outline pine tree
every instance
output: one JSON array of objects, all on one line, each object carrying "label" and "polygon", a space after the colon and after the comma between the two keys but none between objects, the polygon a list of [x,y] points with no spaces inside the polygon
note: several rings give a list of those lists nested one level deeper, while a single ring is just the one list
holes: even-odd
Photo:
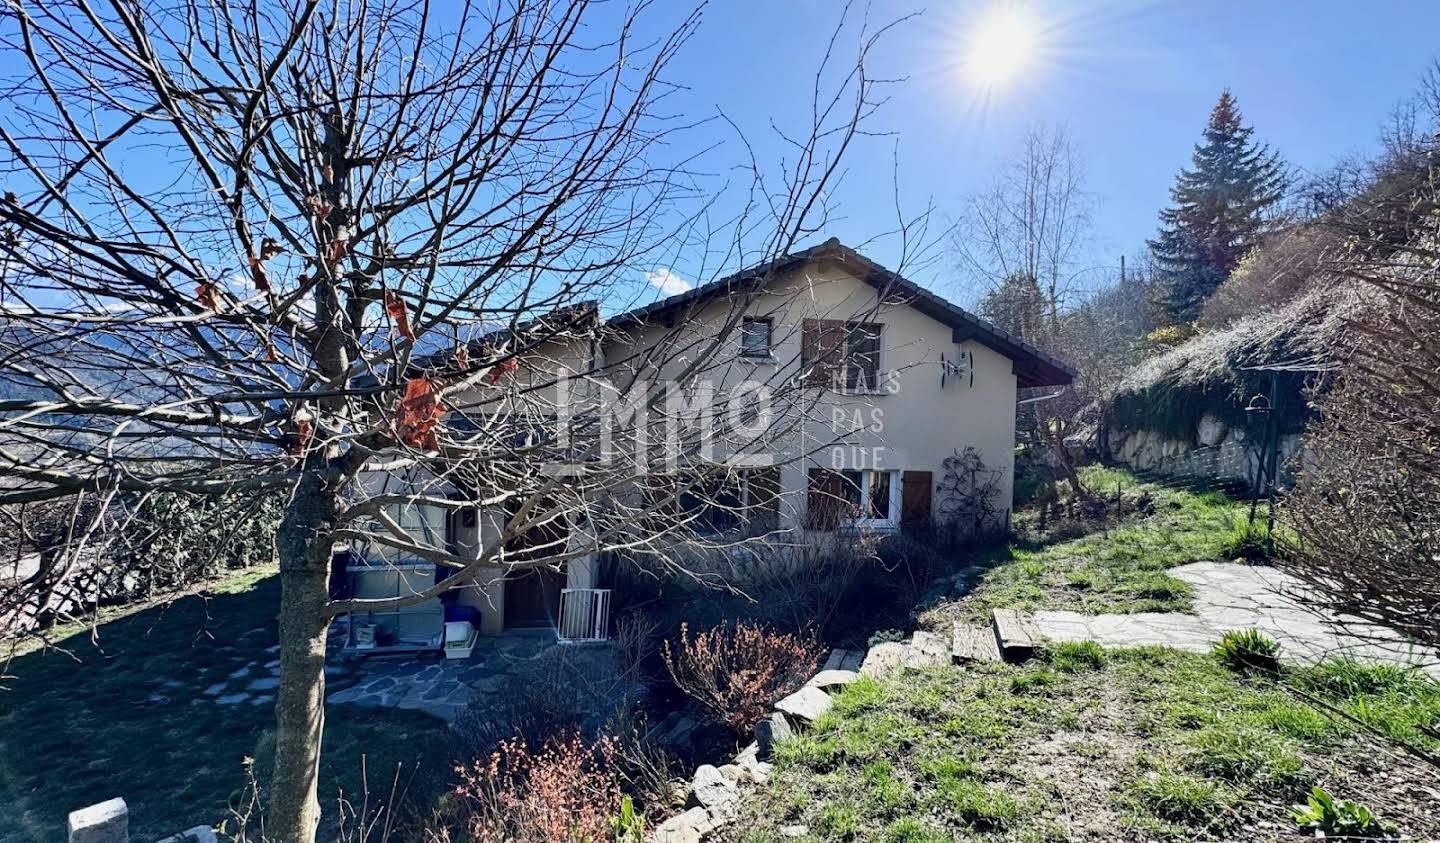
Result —
[{"label": "pine tree", "polygon": [[1226,88],[1213,110],[1201,142],[1196,145],[1191,167],[1181,171],[1171,191],[1172,206],[1161,211],[1160,235],[1149,243],[1157,267],[1158,302],[1162,318],[1176,323],[1196,320],[1206,298],[1217,289],[1248,250],[1255,246],[1266,229],[1266,213],[1281,197],[1287,184],[1280,157],[1266,146],[1252,140],[1253,128],[1243,124],[1233,96]]}]

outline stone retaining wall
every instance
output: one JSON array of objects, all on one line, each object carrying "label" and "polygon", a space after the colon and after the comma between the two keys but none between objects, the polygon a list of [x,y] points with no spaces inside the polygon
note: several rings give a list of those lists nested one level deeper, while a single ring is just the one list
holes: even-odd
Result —
[{"label": "stone retaining wall", "polygon": [[[1197,424],[1194,436],[1189,440],[1177,439],[1159,432],[1145,429],[1111,431],[1107,439],[1110,458],[1138,471],[1150,472],[1168,477],[1214,481],[1253,483],[1260,464],[1255,444],[1243,428],[1232,428],[1213,414],[1205,414]],[[1301,450],[1301,435],[1281,435],[1278,457],[1281,486],[1288,486],[1293,482],[1296,456]]]}]

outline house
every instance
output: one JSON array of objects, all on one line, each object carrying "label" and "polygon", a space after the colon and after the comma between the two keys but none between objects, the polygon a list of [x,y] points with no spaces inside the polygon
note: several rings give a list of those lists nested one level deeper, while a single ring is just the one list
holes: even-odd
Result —
[{"label": "house", "polygon": [[[668,381],[702,358],[717,394],[767,384],[786,394],[793,422],[769,442],[770,460],[725,472],[723,483],[697,498],[733,504],[694,514],[700,529],[731,530],[736,511],[751,513],[777,534],[821,537],[856,529],[883,531],[954,517],[955,458],[962,453],[983,464],[994,519],[1007,520],[1012,497],[1017,392],[1025,388],[1065,386],[1074,376],[1066,365],[833,240],[628,312],[602,318],[595,307],[574,308],[559,315],[569,329],[530,353],[514,377],[571,381],[565,402],[595,408],[594,375]],[[597,560],[584,555],[566,562],[563,572],[537,568],[480,580],[454,597],[457,607],[472,607],[483,634],[528,626],[559,627],[563,638],[601,635],[608,594],[597,581]],[[505,512],[445,514],[413,507],[398,516],[405,530],[435,536],[461,555],[478,553],[499,535]],[[465,424],[466,408],[496,401],[481,392],[454,401],[451,424]],[[547,547],[564,547],[564,534],[531,537]]]}]

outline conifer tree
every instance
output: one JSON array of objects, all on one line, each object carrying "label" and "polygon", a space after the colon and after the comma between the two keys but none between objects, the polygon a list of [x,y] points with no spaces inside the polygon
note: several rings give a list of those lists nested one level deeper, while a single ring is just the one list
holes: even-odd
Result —
[{"label": "conifer tree", "polygon": [[1161,231],[1149,244],[1156,262],[1158,306],[1162,320],[1176,323],[1196,320],[1205,300],[1217,289],[1248,250],[1255,246],[1267,227],[1267,211],[1279,201],[1287,183],[1279,155],[1252,139],[1253,128],[1244,124],[1233,95],[1226,88],[1213,109],[1201,143],[1197,143],[1190,167],[1181,171],[1171,191],[1171,206],[1161,211]]}]

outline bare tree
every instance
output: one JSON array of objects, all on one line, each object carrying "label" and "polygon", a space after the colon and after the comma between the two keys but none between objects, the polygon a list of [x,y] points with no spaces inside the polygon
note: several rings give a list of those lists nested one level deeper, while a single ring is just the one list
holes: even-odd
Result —
[{"label": "bare tree", "polygon": [[1090,232],[1091,196],[1085,191],[1083,162],[1064,129],[1036,126],[1028,131],[1015,158],[1000,169],[992,186],[968,199],[954,236],[954,249],[960,268],[970,277],[971,291],[979,295],[1001,287],[1008,278],[1032,278],[1044,295],[1046,313],[1053,326],[1086,269],[1079,266]]},{"label": "bare tree", "polygon": [[[656,455],[647,436],[675,421],[655,377],[695,384],[751,299],[740,284],[719,334],[651,343],[622,361],[571,355],[607,339],[595,302],[622,296],[627,281],[683,247],[726,266],[765,264],[824,223],[823,193],[878,98],[862,64],[826,62],[816,76],[812,109],[776,179],[756,174],[741,204],[714,223],[705,182],[683,144],[688,124],[668,109],[665,69],[699,22],[694,10],[653,36],[648,1],[624,8],[576,0],[433,7],[421,0],[288,0],[254,3],[11,0],[0,14],[3,45],[25,68],[5,85],[1,217],[0,466],[11,479],[0,504],[159,491],[208,496],[279,492],[286,501],[277,540],[282,588],[275,766],[267,788],[266,836],[287,841],[314,841],[319,817],[316,787],[323,721],[326,627],[338,614],[423,601],[493,570],[558,564],[588,553],[649,547],[686,531],[673,505],[686,485],[636,499],[622,495],[652,457],[697,466],[707,440],[762,451],[769,431],[685,433]],[[433,589],[391,601],[331,600],[326,586],[334,547],[350,541],[417,555],[445,570]],[[420,506],[504,513],[496,539],[462,552],[400,528],[397,512]],[[606,426],[597,408],[608,402],[661,410],[649,420]],[[629,441],[627,459],[601,459],[605,435]],[[792,424],[807,399],[798,395],[774,425]],[[859,37],[861,60],[878,33]]]},{"label": "bare tree", "polygon": [[[1015,159],[1003,167],[992,186],[970,199],[952,240],[958,263],[988,318],[1001,318],[1002,327],[1043,350],[1060,354],[1063,344],[1062,314],[1079,289],[1079,282],[1090,269],[1077,266],[1090,232],[1091,197],[1084,190],[1083,162],[1063,129],[1035,127],[1028,132]],[[1082,401],[1073,392],[1025,396],[1032,403],[1022,404],[1021,415],[1036,443],[1048,451],[1077,494],[1084,494],[1072,458],[1064,444]]]}]

